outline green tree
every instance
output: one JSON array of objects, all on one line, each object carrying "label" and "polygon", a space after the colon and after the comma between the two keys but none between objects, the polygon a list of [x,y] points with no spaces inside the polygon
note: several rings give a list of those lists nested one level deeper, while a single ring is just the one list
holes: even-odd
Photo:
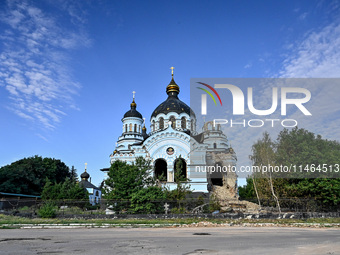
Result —
[{"label": "green tree", "polygon": [[164,210],[163,203],[161,203],[165,200],[166,196],[164,190],[160,187],[154,186],[150,186],[148,187],[140,190],[132,195],[131,200],[131,204],[132,212],[135,213],[162,213]]},{"label": "green tree", "polygon": [[135,162],[130,165],[126,162],[121,161],[117,160],[111,166],[108,173],[108,177],[105,181],[104,190],[104,195],[106,199],[123,200],[130,200],[133,194],[144,188],[145,188],[154,184],[154,181],[150,173],[150,161],[145,159],[141,157],[137,157]]},{"label": "green tree", "polygon": [[[279,133],[276,144],[276,158],[277,164],[301,166],[303,170],[313,164],[316,166],[325,164],[326,165],[333,165],[339,164],[340,152],[340,142],[322,139],[322,137],[306,130],[295,127],[291,130],[285,129]],[[340,178],[340,172],[325,173],[317,170],[313,171],[299,171],[291,177],[295,179],[304,178],[331,177]]]},{"label": "green tree", "polygon": [[[116,200],[113,205],[116,212],[125,211],[137,212],[141,210],[139,201],[148,200],[149,192],[144,190],[155,185],[155,181],[151,175],[151,170],[150,161],[146,160],[142,157],[138,157],[132,164],[118,160],[113,163],[110,168],[108,173],[108,177],[105,181],[103,189],[103,193],[105,198],[111,200]],[[137,201],[136,194],[145,195],[145,198],[141,198]],[[133,204],[131,207],[131,199],[134,198]],[[133,206],[137,207],[135,211]]]},{"label": "green tree", "polygon": [[[252,147],[252,154],[250,157],[254,166],[260,166],[258,167],[267,166],[276,166],[275,157],[275,145],[272,141],[270,137],[268,132],[264,132],[262,139],[258,140]],[[280,205],[279,200],[274,188],[272,172],[268,171],[260,174],[262,179],[261,181],[267,180],[268,184],[271,195],[273,196],[276,202],[277,207],[281,213]],[[258,197],[259,204],[260,206],[260,200],[258,195],[258,191],[255,178],[253,179],[254,189]]]},{"label": "green tree", "polygon": [[181,155],[177,158],[175,166],[175,170],[174,179],[175,183],[179,183],[185,181],[187,181],[185,177],[186,175],[185,173],[186,169],[184,168],[183,159],[182,157],[181,159]]},{"label": "green tree", "polygon": [[[174,201],[176,201],[176,207],[171,210],[174,212],[185,213],[185,199],[186,199],[188,195],[192,193],[190,184],[187,183],[190,181],[185,175],[184,172],[185,171],[182,160],[177,160],[175,165],[174,174],[174,179],[176,184],[176,188],[172,190],[168,188],[166,188],[166,196],[167,200]],[[178,159],[182,159],[180,155]]]},{"label": "green tree", "polygon": [[243,186],[238,188],[239,195],[240,199],[245,200],[251,200],[255,198],[256,196],[254,188],[253,178],[249,178],[249,176],[246,180],[246,184]]},{"label": "green tree", "polygon": [[88,198],[88,194],[86,190],[79,184],[75,182],[72,182],[71,179],[67,178],[64,182],[60,183],[56,183],[52,184],[49,180],[47,180],[42,192],[42,199],[45,200],[60,200],[64,199],[71,200],[87,200]]},{"label": "green tree", "polygon": [[[176,184],[176,188],[175,189],[170,191],[169,189],[167,192],[167,199],[171,200],[180,201],[181,201],[185,199],[187,195],[191,193],[191,186],[187,183],[190,181],[184,174],[183,164],[182,160],[177,160],[175,165],[174,178]],[[179,156],[179,159],[181,159],[181,156]]]},{"label": "green tree", "polygon": [[[328,210],[335,209],[339,203],[340,185],[339,172],[323,173],[318,166],[330,165],[334,166],[339,164],[340,152],[340,142],[325,140],[320,136],[306,130],[295,127],[291,130],[285,129],[280,132],[275,142],[267,143],[271,141],[268,134],[264,134],[263,138],[255,143],[253,147],[251,158],[254,165],[267,165],[266,161],[273,166],[294,166],[301,167],[302,171],[298,169],[297,173],[283,173],[286,175],[272,175],[272,185],[267,181],[269,174],[262,174],[256,173],[251,176],[255,180],[260,198],[269,198],[273,188],[278,198],[296,198],[296,202],[300,199],[314,199],[321,201],[324,210]],[[247,185],[243,191],[241,192],[250,192],[251,187]],[[314,170],[309,169],[314,165]]]},{"label": "green tree", "polygon": [[45,184],[47,179],[54,183],[54,182],[59,183],[64,181],[68,177],[70,177],[70,171],[68,167],[64,163],[59,160],[50,158],[43,158],[39,156],[30,157],[22,159],[0,168],[0,191],[4,192],[20,194],[36,195],[40,195]]},{"label": "green tree", "polygon": [[75,166],[72,166],[70,172],[70,179],[72,182],[76,182],[78,181],[78,177],[77,170],[73,167]]}]

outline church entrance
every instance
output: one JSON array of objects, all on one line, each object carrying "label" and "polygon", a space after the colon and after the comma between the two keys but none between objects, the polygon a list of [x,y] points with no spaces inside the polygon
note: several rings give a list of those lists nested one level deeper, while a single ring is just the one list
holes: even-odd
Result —
[{"label": "church entrance", "polygon": [[163,159],[158,159],[155,161],[154,170],[154,174],[155,178],[162,182],[166,182],[167,180],[167,162]]},{"label": "church entrance", "polygon": [[175,176],[174,180],[176,183],[178,175],[179,176],[181,176],[181,179],[187,178],[187,166],[185,160],[182,158],[177,158],[174,162],[174,168]]}]

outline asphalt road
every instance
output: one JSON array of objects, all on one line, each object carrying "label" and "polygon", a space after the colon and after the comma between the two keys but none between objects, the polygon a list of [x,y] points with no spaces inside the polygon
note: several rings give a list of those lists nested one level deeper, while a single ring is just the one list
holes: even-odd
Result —
[{"label": "asphalt road", "polygon": [[183,254],[187,255],[198,254],[272,254],[276,255],[285,254],[340,255],[340,229],[335,228],[329,229],[258,227],[224,227],[210,228],[138,228],[82,229],[10,229],[0,230],[0,254],[121,254]]}]

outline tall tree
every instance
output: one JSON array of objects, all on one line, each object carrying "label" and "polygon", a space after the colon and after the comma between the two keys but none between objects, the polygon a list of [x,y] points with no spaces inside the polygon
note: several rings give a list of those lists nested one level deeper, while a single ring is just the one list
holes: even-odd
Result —
[{"label": "tall tree", "polygon": [[166,188],[166,194],[167,200],[173,201],[177,202],[173,205],[172,212],[179,213],[183,213],[186,211],[185,204],[185,200],[188,194],[189,195],[191,192],[191,186],[187,183],[191,180],[187,178],[185,173],[183,172],[187,170],[184,167],[183,160],[180,155],[178,159],[181,159],[176,161],[174,172],[174,179],[176,184],[176,188],[172,190],[168,188]]},{"label": "tall tree", "polygon": [[43,158],[39,156],[35,156],[33,157],[26,158],[16,161],[11,164],[0,168],[0,191],[3,192],[32,195],[40,195],[45,184],[47,179],[54,183],[59,183],[64,181],[68,177],[70,177],[70,172],[68,167],[61,161],[56,159],[48,158]]},{"label": "tall tree", "polygon": [[131,213],[155,213],[162,209],[161,202],[165,197],[164,191],[161,187],[157,187],[155,179],[153,177],[152,179],[150,161],[138,156],[133,164],[128,164],[127,162],[119,161],[115,161],[111,166],[103,188],[105,199],[114,200],[113,206],[115,211],[118,212],[127,211]]},{"label": "tall tree", "polygon": [[52,184],[49,180],[47,180],[42,192],[42,199],[45,200],[58,200],[62,199],[77,200],[88,200],[88,194],[87,192],[80,184],[73,181],[69,178],[67,178],[64,182]]},{"label": "tall tree", "polygon": [[117,160],[111,166],[108,173],[108,177],[105,181],[104,190],[104,195],[106,199],[127,200],[131,199],[132,195],[145,187],[152,186],[154,182],[151,176],[150,171],[150,161],[145,159],[139,156],[134,163],[130,165],[126,162],[121,161]]},{"label": "tall tree", "polygon": [[[339,168],[340,160],[340,143],[336,141],[331,141],[323,139],[320,135],[317,135],[304,129],[300,129],[296,127],[290,130],[285,129],[280,132],[275,142],[272,142],[268,134],[264,134],[263,138],[255,143],[252,148],[252,154],[250,157],[255,165],[289,166],[293,166],[297,167],[297,171],[292,173],[284,173],[280,175],[274,175],[270,176],[269,173],[260,174],[255,172],[252,177],[256,182],[258,191],[260,198],[268,198],[275,190],[275,195],[279,198],[285,197],[301,199],[315,199],[322,203],[324,210],[329,210],[338,206],[340,202],[340,173]],[[272,180],[267,183],[266,178]],[[249,189],[248,184],[244,189]],[[246,194],[248,191],[242,190]]]},{"label": "tall tree", "polygon": [[70,180],[75,183],[78,181],[78,177],[77,170],[73,167],[75,166],[72,166],[70,172]]},{"label": "tall tree", "polygon": [[[252,147],[252,154],[250,157],[253,163],[253,165],[261,167],[266,166],[275,166],[275,146],[270,137],[268,132],[264,132],[263,134],[263,138],[262,139],[257,141]],[[269,171],[266,173],[261,175],[262,178],[267,179],[269,185],[270,191],[275,200],[280,213],[281,213],[280,205],[279,200],[275,192],[273,182],[272,173],[273,172]],[[253,180],[255,190],[257,195],[258,195],[257,191],[257,187],[255,185],[255,180]],[[260,201],[259,198],[258,196],[258,200]]]},{"label": "tall tree", "polygon": [[289,179],[285,179],[285,186],[286,194],[296,197],[303,198],[312,198],[321,202],[325,210],[330,210],[330,208],[337,208],[340,203],[340,172],[337,168],[340,164],[340,143],[337,141],[332,141],[324,139],[319,135],[317,135],[304,129],[296,128],[289,130],[285,129],[279,133],[277,140],[276,158],[277,164],[288,165],[294,165],[299,167],[298,172]]},{"label": "tall tree", "polygon": [[185,199],[186,195],[190,194],[191,192],[191,187],[188,183],[190,180],[185,176],[187,175],[183,172],[185,171],[182,156],[181,158],[181,154],[178,158],[179,160],[176,161],[174,172],[174,180],[176,184],[176,188],[172,190],[168,190],[167,198],[170,200],[181,201]]}]

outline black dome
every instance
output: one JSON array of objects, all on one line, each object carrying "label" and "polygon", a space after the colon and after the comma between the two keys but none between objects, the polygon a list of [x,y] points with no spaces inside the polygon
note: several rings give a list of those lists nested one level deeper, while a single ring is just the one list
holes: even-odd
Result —
[{"label": "black dome", "polygon": [[152,114],[150,118],[155,117],[159,114],[162,113],[166,115],[170,112],[174,112],[178,114],[185,112],[186,113],[190,116],[191,115],[195,116],[194,112],[192,111],[190,107],[183,102],[178,98],[179,91],[179,87],[174,80],[172,75],[172,79],[167,87],[166,91],[168,95],[168,98],[155,109]]},{"label": "black dome", "polygon": [[167,114],[170,112],[174,112],[178,114],[185,112],[186,113],[190,116],[193,112],[191,111],[190,107],[180,100],[177,95],[169,95],[169,97],[154,110],[151,116],[151,118],[156,116],[161,113]]},{"label": "black dome", "polygon": [[124,118],[129,117],[135,117],[143,119],[142,115],[135,109],[132,109],[128,111],[124,114]]},{"label": "black dome", "polygon": [[130,117],[136,117],[142,119],[143,119],[142,115],[136,110],[136,106],[137,106],[133,98],[133,102],[131,104],[131,109],[129,110],[125,113],[123,118]]},{"label": "black dome", "polygon": [[81,179],[88,179],[90,176],[86,171],[84,172],[80,175]]}]

